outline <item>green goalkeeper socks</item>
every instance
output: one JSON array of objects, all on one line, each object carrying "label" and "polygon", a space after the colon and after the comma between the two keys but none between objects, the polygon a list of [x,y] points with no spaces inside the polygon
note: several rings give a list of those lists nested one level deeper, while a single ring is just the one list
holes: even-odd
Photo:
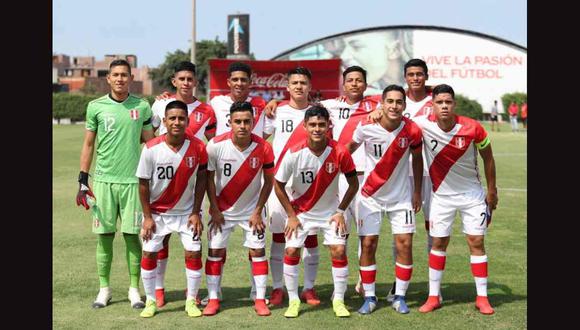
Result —
[{"label": "green goalkeeper socks", "polygon": [[130,287],[137,288],[139,287],[139,282],[141,266],[140,265],[142,254],[142,249],[138,235],[132,234],[123,233],[124,238],[126,246],[126,257],[129,271],[130,281]]},{"label": "green goalkeeper socks", "polygon": [[109,283],[111,266],[113,257],[113,244],[114,234],[99,234],[98,237],[97,249],[96,253],[97,267],[100,285],[101,288],[105,287],[109,287]]}]

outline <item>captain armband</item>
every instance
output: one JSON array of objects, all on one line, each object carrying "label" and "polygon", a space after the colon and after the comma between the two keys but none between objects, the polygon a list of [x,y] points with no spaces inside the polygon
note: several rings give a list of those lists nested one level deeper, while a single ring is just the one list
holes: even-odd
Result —
[{"label": "captain armband", "polygon": [[476,147],[481,150],[482,149],[486,148],[491,142],[489,136],[487,136],[484,140],[479,143],[476,143]]}]

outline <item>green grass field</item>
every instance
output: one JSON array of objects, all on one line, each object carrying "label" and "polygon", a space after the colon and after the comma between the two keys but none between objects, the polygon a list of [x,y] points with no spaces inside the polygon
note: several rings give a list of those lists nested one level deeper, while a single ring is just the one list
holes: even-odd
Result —
[{"label": "green grass field", "polygon": [[[329,299],[332,291],[331,268],[328,251],[321,249],[321,259],[316,288],[323,303],[313,308],[303,304],[298,319],[283,318],[284,308],[273,309],[270,317],[256,317],[249,296],[249,268],[246,249],[241,247],[241,231],[232,235],[223,281],[224,300],[221,313],[212,317],[188,318],[184,311],[185,274],[182,247],[177,235],[172,235],[166,282],[167,305],[152,319],[139,318],[139,311],[131,309],[127,297],[129,282],[122,237],[116,236],[114,257],[111,275],[113,295],[112,303],[104,309],[92,310],[91,305],[98,291],[95,256],[96,238],[91,232],[90,213],[75,205],[80,152],[84,131],[84,125],[53,126],[53,328],[58,329],[161,329],[195,327],[199,329],[210,328],[253,328],[264,327],[282,329],[292,328],[407,329],[527,329],[527,139],[525,133],[513,134],[504,122],[501,133],[490,131],[497,169],[497,183],[499,190],[499,203],[486,239],[486,248],[489,259],[489,279],[488,294],[497,314],[490,316],[481,315],[474,306],[476,292],[469,264],[469,252],[458,220],[454,225],[454,233],[449,248],[442,288],[444,299],[443,308],[428,314],[419,313],[418,308],[425,300],[428,293],[428,269],[425,232],[421,212],[417,219],[418,226],[414,241],[414,271],[406,299],[412,313],[405,315],[398,314],[385,302],[386,294],[394,278],[390,229],[388,224],[384,224],[377,259],[377,294],[379,298],[379,309],[369,316],[357,315],[362,300],[353,292],[358,272],[356,240],[352,235],[349,241],[349,286],[346,296],[346,303],[352,314],[347,320],[334,317]],[[205,292],[205,277],[202,286],[202,296]]]}]

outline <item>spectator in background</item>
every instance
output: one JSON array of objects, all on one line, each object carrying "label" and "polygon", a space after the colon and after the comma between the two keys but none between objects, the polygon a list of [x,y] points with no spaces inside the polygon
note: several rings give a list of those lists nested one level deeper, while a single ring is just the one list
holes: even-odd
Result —
[{"label": "spectator in background", "polygon": [[517,120],[518,112],[518,105],[513,101],[512,101],[508,109],[508,113],[509,113],[512,132],[517,132],[518,130],[518,124]]},{"label": "spectator in background", "polygon": [[521,117],[524,129],[528,130],[527,129],[527,114],[528,116],[527,102],[524,102],[521,107]]},{"label": "spectator in background", "polygon": [[492,107],[491,108],[491,116],[490,114],[491,120],[491,130],[494,131],[494,126],[496,122],[497,124],[497,129],[498,133],[500,131],[498,119],[498,113],[497,100],[494,100],[494,103]]}]

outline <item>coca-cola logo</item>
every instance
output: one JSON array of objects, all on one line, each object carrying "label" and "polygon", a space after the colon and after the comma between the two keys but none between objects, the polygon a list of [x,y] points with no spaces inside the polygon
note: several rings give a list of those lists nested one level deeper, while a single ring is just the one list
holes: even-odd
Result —
[{"label": "coca-cola logo", "polygon": [[251,84],[250,88],[286,88],[288,84],[285,74],[281,73],[274,73],[268,76],[260,76],[256,73],[252,73],[251,78]]}]

